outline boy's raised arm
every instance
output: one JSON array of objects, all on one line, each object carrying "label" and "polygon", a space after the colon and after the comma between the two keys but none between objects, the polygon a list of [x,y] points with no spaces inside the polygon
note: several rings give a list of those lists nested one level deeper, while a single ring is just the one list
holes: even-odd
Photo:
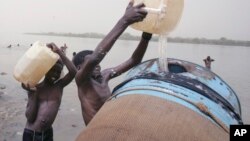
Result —
[{"label": "boy's raised arm", "polygon": [[133,1],[131,1],[128,5],[126,9],[125,13],[122,17],[117,23],[114,27],[104,38],[98,45],[92,54],[85,57],[87,59],[83,59],[86,61],[84,66],[83,67],[80,71],[81,76],[90,75],[90,71],[91,73],[97,64],[98,65],[109,51],[118,38],[129,25],[133,23],[141,21],[146,17],[147,13],[144,9],[142,9],[145,5],[142,3],[135,6],[133,6]]},{"label": "boy's raised arm", "polygon": [[[64,52],[62,52],[62,50],[57,47],[54,43],[51,43],[46,45],[52,49],[52,51],[53,51],[59,55],[63,62],[66,66],[68,70],[68,73],[61,79],[60,83],[61,83],[63,87],[69,84],[74,78],[77,71],[75,66],[74,65],[66,56]],[[65,48],[67,47],[65,46],[64,46]]]},{"label": "boy's raised arm", "polygon": [[141,38],[141,39],[137,47],[132,55],[128,60],[121,64],[116,67],[112,68],[106,70],[109,75],[109,79],[111,79],[122,74],[123,73],[127,71],[133,67],[137,65],[141,62],[146,51],[148,46],[148,44],[152,36],[152,34],[150,33],[143,32]]}]

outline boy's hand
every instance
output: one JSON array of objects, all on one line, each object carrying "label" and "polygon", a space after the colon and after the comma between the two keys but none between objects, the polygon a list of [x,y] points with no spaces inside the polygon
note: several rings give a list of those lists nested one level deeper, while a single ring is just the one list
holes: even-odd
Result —
[{"label": "boy's hand", "polygon": [[137,5],[133,6],[134,2],[135,1],[131,0],[127,7],[124,15],[123,18],[128,25],[132,24],[136,22],[142,21],[146,16],[147,15],[147,11],[141,8],[145,7],[146,6],[142,3],[141,3]]},{"label": "boy's hand", "polygon": [[65,54],[66,54],[66,49],[68,48],[66,44],[63,45],[65,46],[60,47],[61,51]]},{"label": "boy's hand", "polygon": [[50,43],[46,45],[48,46],[47,47],[51,48],[52,51],[56,53],[59,53],[61,51],[54,43]]},{"label": "boy's hand", "polygon": [[32,92],[34,92],[38,89],[36,87],[32,88],[31,89],[28,83],[27,86],[23,83],[21,85],[23,86],[21,87],[27,91]]},{"label": "boy's hand", "polygon": [[151,33],[143,32],[142,34],[142,38],[145,40],[150,40],[152,36],[152,34]]}]

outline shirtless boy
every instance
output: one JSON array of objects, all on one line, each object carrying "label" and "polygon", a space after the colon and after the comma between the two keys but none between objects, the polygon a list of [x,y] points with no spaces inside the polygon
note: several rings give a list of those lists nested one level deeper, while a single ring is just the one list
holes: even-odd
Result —
[{"label": "shirtless boy", "polygon": [[[27,90],[28,96],[28,101],[25,114],[27,119],[26,126],[24,130],[23,137],[23,141],[53,141],[53,132],[52,125],[55,119],[58,112],[61,101],[63,90],[64,87],[70,83],[73,79],[76,73],[76,69],[72,62],[66,57],[62,50],[61,50],[53,43],[46,45],[51,49],[60,56],[60,60],[51,68],[45,76],[44,80],[40,83],[34,88],[31,88],[22,84],[22,87]],[[69,72],[61,79],[59,79],[63,68],[63,64],[65,64]]]},{"label": "shirtless boy", "polygon": [[209,69],[211,69],[211,63],[216,60],[212,59],[210,56],[206,56],[208,57],[203,60],[205,64],[205,67]]},{"label": "shirtless boy", "polygon": [[111,48],[115,42],[122,33],[130,24],[141,21],[146,17],[147,13],[143,8],[145,4],[139,4],[133,7],[133,1],[131,1],[128,6],[125,13],[115,26],[99,44],[94,51],[85,50],[78,53],[74,56],[73,61],[78,70],[75,79],[78,89],[78,95],[81,103],[82,113],[83,118],[86,125],[88,124],[107,99],[111,96],[111,92],[108,85],[109,80],[120,75],[141,62],[148,45],[148,43],[151,38],[152,34],[147,33],[143,33],[139,44],[130,59],[116,67],[107,69],[101,71],[100,63]]}]

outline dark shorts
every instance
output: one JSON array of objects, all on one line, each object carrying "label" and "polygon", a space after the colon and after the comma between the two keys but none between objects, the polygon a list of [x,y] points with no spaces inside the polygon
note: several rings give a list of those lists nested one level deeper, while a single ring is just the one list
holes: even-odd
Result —
[{"label": "dark shorts", "polygon": [[28,129],[25,128],[23,134],[23,141],[53,141],[53,130],[54,129],[50,128],[45,131],[41,132],[36,132],[32,130]]}]

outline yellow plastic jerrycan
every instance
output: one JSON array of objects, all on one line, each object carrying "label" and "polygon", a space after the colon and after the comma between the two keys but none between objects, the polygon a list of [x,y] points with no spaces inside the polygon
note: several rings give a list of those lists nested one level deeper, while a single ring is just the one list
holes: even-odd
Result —
[{"label": "yellow plastic jerrycan", "polygon": [[135,23],[131,25],[131,27],[138,30],[156,34],[166,34],[170,32],[175,28],[181,17],[184,5],[184,0],[134,0],[134,5],[136,5],[142,2],[145,4],[145,8],[148,12],[148,14],[145,19],[141,22]]},{"label": "yellow plastic jerrycan", "polygon": [[59,59],[59,55],[55,53],[49,48],[44,44],[38,41],[34,43],[32,47],[28,49],[25,53],[19,60],[14,69],[14,78],[18,81],[24,83],[25,85],[29,84],[30,87],[34,87],[35,85],[39,83],[39,82],[52,67],[57,61]]}]

